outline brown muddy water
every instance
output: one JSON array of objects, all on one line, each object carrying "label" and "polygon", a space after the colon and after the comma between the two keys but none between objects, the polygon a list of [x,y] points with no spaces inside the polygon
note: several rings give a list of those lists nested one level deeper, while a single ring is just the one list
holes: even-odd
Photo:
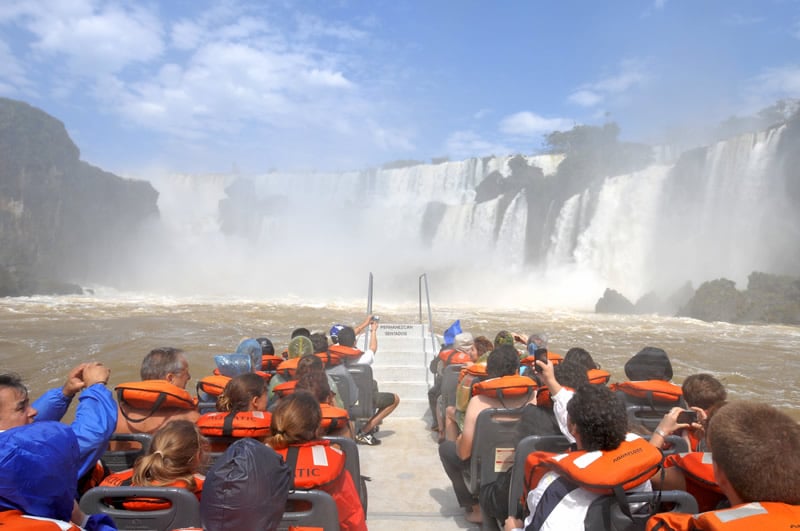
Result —
[{"label": "brown muddy water", "polygon": [[[333,323],[353,324],[364,318],[366,305],[354,302],[303,303],[296,301],[273,302],[173,299],[149,296],[119,295],[0,299],[0,347],[1,371],[15,371],[25,379],[35,397],[48,388],[61,384],[69,368],[83,361],[99,360],[112,368],[111,384],[137,379],[141,359],[150,349],[160,346],[177,346],[187,351],[192,377],[189,387],[214,368],[213,355],[233,351],[243,338],[269,336],[278,350],[285,347],[292,329],[299,326],[326,333]],[[498,330],[507,329],[524,333],[547,332],[551,350],[562,353],[576,345],[587,349],[612,375],[612,381],[624,379],[623,362],[646,345],[662,347],[670,354],[677,384],[693,372],[710,372],[727,384],[730,397],[771,402],[800,420],[800,327],[768,325],[736,325],[667,317],[601,315],[563,311],[513,311],[472,307],[433,308],[434,329],[439,334],[456,319],[461,319],[463,330],[493,338]],[[380,314],[382,323],[419,323],[417,305],[382,305],[375,300],[374,313]]]}]

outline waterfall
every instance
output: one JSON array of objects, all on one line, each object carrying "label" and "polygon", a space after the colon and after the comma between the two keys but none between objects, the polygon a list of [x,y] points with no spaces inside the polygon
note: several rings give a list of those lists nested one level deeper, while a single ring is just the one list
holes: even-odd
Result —
[{"label": "waterfall", "polygon": [[[785,193],[786,177],[776,169],[777,149],[784,127],[738,137],[677,156],[658,156],[658,163],[632,173],[595,178],[585,189],[567,197],[560,188],[558,169],[564,155],[526,156],[523,161],[536,169],[522,189],[512,180],[511,157],[488,157],[396,168],[345,172],[271,173],[248,176],[164,176],[152,182],[160,192],[161,227],[143,244],[139,286],[159,285],[172,290],[230,293],[360,296],[361,284],[370,270],[391,286],[433,270],[443,290],[458,292],[466,282],[476,293],[496,297],[498,288],[516,294],[548,288],[553,306],[563,299],[589,309],[608,286],[634,299],[650,291],[675,289],[688,280],[696,284],[723,276],[742,283],[751,271],[784,272],[797,254],[798,216]],[[162,251],[184,260],[182,265],[161,266],[148,259]],[[498,189],[487,197],[476,198],[476,187],[492,176]],[[537,205],[549,205],[545,212],[529,212],[531,197]]]}]

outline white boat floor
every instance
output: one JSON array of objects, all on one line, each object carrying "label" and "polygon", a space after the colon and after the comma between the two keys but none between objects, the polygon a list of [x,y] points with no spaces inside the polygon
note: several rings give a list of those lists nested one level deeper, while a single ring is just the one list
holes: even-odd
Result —
[{"label": "white boat floor", "polygon": [[451,484],[442,467],[438,454],[438,445],[435,439],[435,433],[429,430],[430,421],[425,419],[403,418],[393,418],[389,416],[383,423],[377,436],[383,442],[376,446],[359,445],[359,451],[362,474],[372,478],[367,484],[368,492],[368,504],[367,525],[370,531],[396,531],[399,527],[406,531],[427,530],[431,529],[446,530],[480,529],[479,525],[466,522],[464,511],[458,506]]}]

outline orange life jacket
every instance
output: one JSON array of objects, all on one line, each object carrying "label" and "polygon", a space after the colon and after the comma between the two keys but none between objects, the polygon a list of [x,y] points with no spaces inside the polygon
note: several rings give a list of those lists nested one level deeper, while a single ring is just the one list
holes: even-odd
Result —
[{"label": "orange life jacket", "polygon": [[606,385],[609,381],[611,376],[609,372],[601,369],[591,369],[587,371],[587,377],[590,384],[597,385]]},{"label": "orange life jacket", "polygon": [[[126,498],[117,503],[112,503],[111,505],[134,511],[150,511],[170,508],[172,503],[165,499],[150,497],[136,497],[134,498]],[[115,487],[118,486],[132,486],[133,469],[128,469],[110,475],[102,481],[101,486]],[[193,492],[199,499],[201,495],[204,481],[204,476],[195,473],[194,477],[195,485]],[[190,490],[189,484],[183,480],[177,480],[168,484],[158,486],[172,487],[176,487]]]},{"label": "orange life jacket", "polygon": [[296,373],[297,367],[300,357],[288,359],[283,361],[277,366],[276,373],[288,380],[294,379]]},{"label": "orange life jacket", "polygon": [[322,403],[320,406],[322,416],[320,426],[323,431],[327,434],[338,430],[345,426],[349,423],[349,415],[347,410],[330,405],[326,403]]},{"label": "orange life jacket", "polygon": [[264,354],[266,355],[262,355],[262,366],[260,370],[270,372],[276,370],[278,365],[285,359],[279,356]]},{"label": "orange life jacket", "polygon": [[232,414],[228,412],[212,412],[202,415],[197,421],[197,425],[201,434],[211,437],[230,437],[241,438],[245,437],[262,438],[270,435],[271,413],[264,411],[243,411]]},{"label": "orange life jacket", "polygon": [[340,449],[330,446],[329,440],[317,440],[297,445],[291,445],[276,452],[283,456],[286,463],[293,472],[294,477],[293,482],[296,489],[315,489],[331,483],[338,478],[344,469],[345,463],[345,457]]},{"label": "orange life jacket", "polygon": [[[553,407],[552,397],[548,387],[542,384],[537,390],[536,406],[552,409]],[[574,389],[564,386],[561,387],[574,392]]]},{"label": "orange life jacket", "polygon": [[711,453],[701,452],[691,452],[682,454],[672,454],[665,458],[665,467],[676,467],[683,473],[686,491],[694,496],[701,512],[715,509],[725,497],[718,485],[714,476]]},{"label": "orange life jacket", "polygon": [[694,515],[671,512],[659,513],[650,518],[647,523],[647,531],[681,531],[686,530],[709,531],[746,531],[766,529],[773,530],[787,530],[797,528],[800,524],[800,506],[774,502],[753,502],[735,506],[731,508],[701,513]]},{"label": "orange life jacket", "polygon": [[643,381],[629,381],[612,384],[609,386],[612,391],[620,391],[635,398],[646,399],[656,402],[676,403],[680,401],[682,397],[682,390],[680,386],[663,380],[645,380]]},{"label": "orange life jacket", "polygon": [[210,396],[217,397],[221,395],[226,385],[232,378],[227,376],[219,375],[213,375],[209,376],[206,376],[199,380],[197,384],[197,390],[199,395],[202,392]]},{"label": "orange life jacket", "polygon": [[[535,356],[531,355],[528,355],[520,360],[520,364],[527,366],[534,370],[535,366]],[[563,361],[563,357],[555,352],[548,351],[548,360],[554,365],[556,365]]]},{"label": "orange life jacket", "polygon": [[350,347],[338,344],[334,344],[329,346],[328,350],[330,353],[338,355],[345,363],[349,363],[358,360],[364,353],[364,352],[354,347]]},{"label": "orange life jacket", "polygon": [[291,394],[294,393],[298,380],[290,380],[276,385],[273,389],[273,394],[280,398],[282,398]]},{"label": "orange life jacket", "polygon": [[[144,380],[146,381],[123,383],[115,387],[120,410],[125,418],[132,423],[140,422],[148,418],[159,409],[175,409],[192,410],[197,408],[197,400],[189,395],[186,390],[178,387],[165,380]],[[125,405],[136,409],[149,411],[143,418],[135,419],[131,418],[122,406]]]},{"label": "orange life jacket", "polygon": [[71,523],[58,520],[24,515],[20,510],[5,510],[0,513],[0,529],[27,531],[81,531],[81,528]]},{"label": "orange life jacket", "polygon": [[549,471],[554,471],[576,483],[581,487],[591,492],[607,495],[629,490],[645,482],[660,469],[663,457],[660,450],[641,437],[629,435],[617,449],[606,451],[577,451],[560,454],[539,451],[530,453],[525,463],[526,492],[536,487],[542,476]]},{"label": "orange life jacket", "polygon": [[454,364],[465,364],[473,361],[469,354],[455,349],[447,349],[439,352],[438,357],[441,362],[446,366]]},{"label": "orange life jacket", "polygon": [[525,396],[532,397],[537,385],[535,381],[528,377],[515,374],[479,381],[472,386],[472,396],[483,395],[492,398],[497,398],[503,403],[506,398],[513,398]]},{"label": "orange life jacket", "polygon": [[342,364],[342,359],[340,355],[334,352],[329,351],[315,353],[314,355],[321,359],[326,369]]}]

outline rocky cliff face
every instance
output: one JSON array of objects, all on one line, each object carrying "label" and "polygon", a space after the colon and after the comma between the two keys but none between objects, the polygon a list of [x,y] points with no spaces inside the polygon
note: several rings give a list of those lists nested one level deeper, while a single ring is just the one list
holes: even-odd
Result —
[{"label": "rocky cliff face", "polygon": [[149,183],[124,179],[80,160],[78,149],[69,137],[62,123],[42,111],[22,102],[0,98],[0,296],[70,291],[68,284],[92,281],[114,283],[111,275],[115,265],[124,262],[128,258],[126,244],[146,219],[158,216],[157,201],[158,193]]}]

